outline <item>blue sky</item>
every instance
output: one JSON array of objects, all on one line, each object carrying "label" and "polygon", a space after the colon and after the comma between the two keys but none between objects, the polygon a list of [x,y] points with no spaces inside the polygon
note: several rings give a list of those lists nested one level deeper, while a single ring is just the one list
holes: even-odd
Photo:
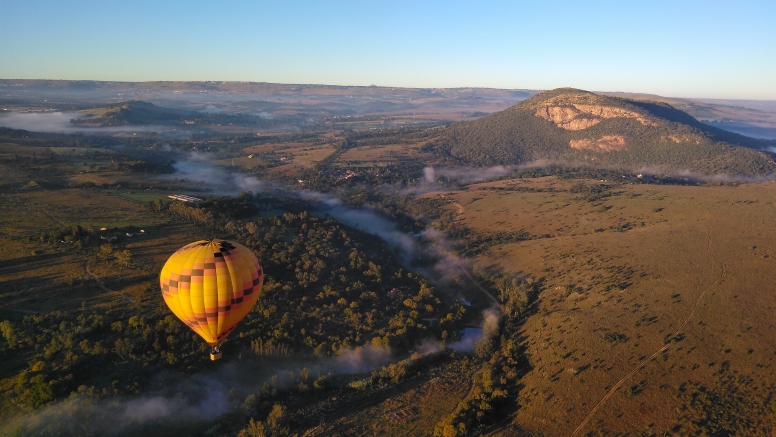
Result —
[{"label": "blue sky", "polygon": [[470,2],[274,1],[177,1],[149,2],[0,0],[0,78],[92,79],[97,80],[210,80],[424,87],[456,87],[463,86],[542,89],[570,86],[591,90],[642,92],[685,97],[776,99],[776,1],[602,1]]}]

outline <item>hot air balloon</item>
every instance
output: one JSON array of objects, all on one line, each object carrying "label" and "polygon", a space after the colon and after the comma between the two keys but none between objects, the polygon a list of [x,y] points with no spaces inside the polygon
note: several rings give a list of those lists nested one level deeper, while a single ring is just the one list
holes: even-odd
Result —
[{"label": "hot air balloon", "polygon": [[211,360],[221,359],[220,344],[253,307],[260,295],[264,278],[262,269],[255,255],[248,249],[240,244],[223,240],[201,240],[182,247],[171,256],[165,264],[160,275],[160,283],[164,300],[173,313],[211,346]]}]

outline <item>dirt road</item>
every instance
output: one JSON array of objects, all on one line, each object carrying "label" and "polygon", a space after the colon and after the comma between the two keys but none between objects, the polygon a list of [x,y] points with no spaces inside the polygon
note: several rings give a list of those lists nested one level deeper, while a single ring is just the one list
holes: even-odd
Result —
[{"label": "dirt road", "polygon": [[587,415],[575,430],[571,433],[570,437],[576,437],[582,430],[591,418],[618,389],[637,372],[652,360],[662,353],[666,351],[671,347],[673,339],[679,337],[687,324],[694,315],[701,301],[709,291],[721,282],[726,276],[726,271],[724,265],[720,262],[713,258],[711,250],[711,232],[709,232],[707,239],[707,250],[711,259],[720,265],[720,276],[710,285],[701,292],[695,301],[688,315],[684,320],[665,345],[664,345],[647,358],[642,361],[614,385]]},{"label": "dirt road", "polygon": [[134,300],[128,296],[122,293],[107,288],[103,283],[101,279],[92,273],[89,269],[89,260],[87,260],[84,265],[86,273],[95,280],[100,288],[106,292],[115,293],[121,296],[129,303],[134,303]]}]

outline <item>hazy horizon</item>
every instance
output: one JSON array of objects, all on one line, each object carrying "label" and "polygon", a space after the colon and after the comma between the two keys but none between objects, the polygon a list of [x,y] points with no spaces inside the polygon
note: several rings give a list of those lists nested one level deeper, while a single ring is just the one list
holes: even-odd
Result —
[{"label": "hazy horizon", "polygon": [[769,18],[776,14],[773,3],[757,2],[741,5],[687,1],[682,3],[634,5],[606,1],[584,6],[571,2],[546,4],[491,2],[474,7],[461,1],[440,6],[404,3],[387,6],[344,2],[328,5],[306,2],[295,4],[256,4],[245,2],[215,5],[207,2],[121,5],[84,2],[32,1],[6,4],[0,23],[0,77],[24,79],[45,78],[66,80],[143,81],[253,81],[274,83],[445,88],[551,89],[566,86],[590,90],[618,91],[680,97],[769,100],[776,99],[776,43]]},{"label": "hazy horizon", "polygon": [[[457,90],[472,89],[518,91],[530,91],[543,92],[551,89],[516,87],[518,88],[510,88],[483,86],[424,87],[418,86],[366,85],[324,83],[305,83],[273,82],[254,80],[144,80],[140,81],[118,80],[74,79],[27,78],[0,77],[0,81],[39,81],[62,82],[126,83],[138,84],[149,83],[182,83],[249,84],[261,84],[289,86],[333,87],[348,88],[391,88],[420,90],[425,89],[442,89]],[[599,94],[615,94],[620,93],[671,98],[686,99],[692,99],[714,103],[725,104],[725,102],[760,102],[770,105],[771,102],[776,102],[776,97],[770,98],[716,98],[700,95],[691,96],[687,95],[669,95],[625,90],[615,89],[604,89],[596,90],[567,85],[556,88],[575,88]]]}]

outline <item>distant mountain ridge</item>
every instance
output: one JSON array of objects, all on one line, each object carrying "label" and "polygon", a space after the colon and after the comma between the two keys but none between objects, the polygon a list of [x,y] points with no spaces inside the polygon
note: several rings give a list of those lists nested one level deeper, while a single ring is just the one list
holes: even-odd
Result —
[{"label": "distant mountain ridge", "polygon": [[776,172],[776,163],[771,156],[762,151],[776,144],[743,136],[707,125],[666,103],[640,101],[602,95],[571,88],[562,88],[538,94],[507,109],[476,120],[455,123],[447,127],[431,147],[438,154],[446,156],[466,165],[520,164],[543,160],[572,165],[586,164],[622,168],[660,168],[695,171],[709,174],[714,173],[761,175]]}]

